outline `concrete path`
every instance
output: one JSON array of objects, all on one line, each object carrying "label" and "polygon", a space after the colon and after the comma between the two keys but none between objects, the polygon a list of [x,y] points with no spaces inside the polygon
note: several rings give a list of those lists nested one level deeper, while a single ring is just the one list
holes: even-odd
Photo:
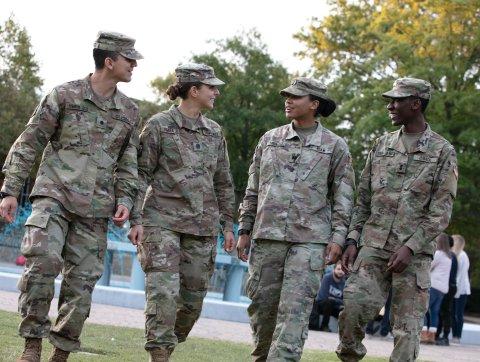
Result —
[{"label": "concrete path", "polygon": [[[204,318],[200,318],[191,332],[191,336],[236,342],[251,343],[249,324]],[[118,307],[100,304],[93,304],[90,317],[86,322],[90,323],[138,328],[144,329],[144,316],[142,310]],[[480,346],[460,345],[453,345],[449,347],[429,346],[421,345],[420,359],[424,361],[446,361],[451,362],[476,361],[480,360]],[[310,331],[305,348],[329,351],[334,351],[338,343],[338,334]],[[368,356],[388,357],[393,347],[393,342],[376,339],[366,339],[364,343],[368,350]],[[0,309],[7,311],[16,312],[17,308],[18,293],[0,291]],[[52,302],[51,317],[56,316],[57,298]]]}]

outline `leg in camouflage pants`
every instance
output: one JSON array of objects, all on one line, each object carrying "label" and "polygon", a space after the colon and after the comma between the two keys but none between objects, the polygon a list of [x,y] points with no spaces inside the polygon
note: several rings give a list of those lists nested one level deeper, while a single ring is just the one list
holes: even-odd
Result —
[{"label": "leg in camouflage pants", "polygon": [[146,274],[146,340],[145,349],[164,348],[172,351],[179,342],[185,341],[194,324],[198,319],[202,310],[203,300],[206,294],[209,281],[213,273],[216,250],[216,239],[212,236],[197,236],[185,234],[158,227],[145,227],[143,242],[139,246],[139,257],[142,267]]},{"label": "leg in camouflage pants", "polygon": [[323,268],[324,245],[312,243],[292,243],[268,240],[254,240],[252,246],[249,263],[249,272],[250,276],[247,283],[247,295],[253,300],[248,309],[255,347],[252,353],[253,361],[299,361],[301,357],[303,346],[308,334],[308,323],[314,299],[319,287]]},{"label": "leg in camouflage pants", "polygon": [[[106,248],[107,219],[90,219],[80,218],[66,211],[58,201],[48,197],[34,198],[31,216],[27,219],[25,236],[22,242],[21,250],[26,259],[25,270],[19,282],[20,295],[19,300],[19,311],[23,319],[19,327],[19,334],[26,338],[49,338],[52,344],[65,351],[76,351],[80,346],[79,338],[85,321],[89,314],[91,303],[91,296],[96,283],[103,273],[103,260]],[[54,295],[54,280],[62,270],[63,277],[59,300],[57,320],[52,328],[48,317],[51,301]]]},{"label": "leg in camouflage pants", "polygon": [[394,337],[394,349],[389,360],[402,362],[413,361],[418,357],[419,349],[419,336],[423,323],[423,318],[428,308],[428,290],[430,286],[430,269],[431,257],[427,255],[413,255],[408,267],[401,274],[386,272],[388,261],[393,252],[369,247],[362,247],[355,262],[352,273],[347,280],[344,292],[344,308],[339,317],[339,325],[340,343],[336,351],[339,358],[343,361],[359,361],[364,357],[367,351],[362,341],[365,336],[364,329],[365,325],[376,316],[386,301],[390,286],[392,290],[391,313],[392,330]]}]

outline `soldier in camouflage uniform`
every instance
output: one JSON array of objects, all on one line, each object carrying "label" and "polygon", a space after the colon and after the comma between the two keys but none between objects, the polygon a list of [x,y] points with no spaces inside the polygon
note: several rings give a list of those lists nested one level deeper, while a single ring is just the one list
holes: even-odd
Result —
[{"label": "soldier in camouflage uniform", "polygon": [[176,69],[176,83],[168,88],[167,93],[172,101],[179,96],[182,100],[179,106],[173,106],[168,110],[155,115],[148,121],[140,136],[139,175],[139,191],[131,220],[132,228],[128,237],[138,246],[138,255],[143,269],[146,274],[146,340],[145,349],[150,352],[151,361],[167,361],[177,343],[185,341],[194,324],[200,315],[209,280],[213,272],[216,253],[216,238],[221,224],[225,238],[225,250],[232,250],[234,242],[233,229],[234,191],[226,143],[221,127],[216,123],[203,115],[200,110],[213,108],[215,99],[220,94],[217,87],[225,83],[215,77],[212,67],[201,64],[185,64]]},{"label": "soldier in camouflage uniform", "polygon": [[[314,117],[320,115],[327,117],[336,109],[335,102],[326,95],[326,87],[318,81],[310,78],[297,78],[281,93],[285,98],[285,113],[291,123],[269,131],[259,141],[249,171],[249,178],[245,196],[240,207],[238,253],[242,260],[247,261],[250,246],[249,276],[246,288],[247,294],[252,301],[248,309],[255,344],[252,354],[254,361],[299,361],[308,332],[308,321],[324,268],[324,255],[328,265],[335,263],[340,256],[347,232],[353,205],[354,177],[349,150],[344,140],[321,125]],[[250,237],[254,240],[250,245]]]},{"label": "soldier in camouflage uniform", "polygon": [[[94,46],[95,72],[82,79],[63,84],[55,88],[42,100],[29,121],[26,128],[13,145],[4,163],[5,179],[2,188],[1,216],[12,223],[17,206],[17,198],[38,154],[43,151],[43,155],[31,195],[32,213],[26,222],[26,232],[20,249],[26,258],[25,270],[19,282],[19,310],[23,319],[19,328],[20,335],[26,338],[26,347],[19,361],[40,361],[42,338],[48,337],[55,348],[50,361],[65,361],[70,352],[79,349],[79,339],[84,322],[89,314],[92,292],[103,271],[103,259],[107,244],[106,236],[108,218],[113,216],[113,221],[119,225],[128,219],[135,197],[137,187],[138,107],[115,87],[118,82],[129,82],[137,59],[143,58],[134,48],[135,40],[118,33],[100,32]],[[54,280],[61,271],[63,276],[58,307],[58,316],[52,328],[48,315],[51,301],[54,295]]]},{"label": "soldier in camouflage uniform", "polygon": [[364,357],[366,350],[362,343],[365,324],[376,316],[384,304],[390,289],[392,290],[391,319],[394,341],[394,348],[390,361],[415,361],[419,352],[419,337],[428,303],[428,292],[430,285],[430,265],[435,248],[435,239],[448,225],[456,192],[458,175],[455,150],[449,142],[431,130],[424,117],[424,112],[431,95],[431,86],[427,81],[411,78],[402,78],[395,81],[392,90],[382,95],[389,100],[387,108],[393,124],[402,128],[377,139],[369,154],[360,179],[358,195],[346,243],[347,247],[342,258],[343,268],[350,272],[344,292],[345,310],[340,314],[339,323],[340,343],[336,351],[339,358],[344,361],[358,361]]}]

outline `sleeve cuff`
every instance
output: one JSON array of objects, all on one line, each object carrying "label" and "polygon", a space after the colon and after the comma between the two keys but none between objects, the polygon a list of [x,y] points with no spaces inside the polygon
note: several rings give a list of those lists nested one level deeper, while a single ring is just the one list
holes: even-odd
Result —
[{"label": "sleeve cuff", "polygon": [[241,230],[241,229],[245,230],[252,231],[253,227],[253,223],[247,222],[240,222],[239,225],[238,229]]},{"label": "sleeve cuff", "polygon": [[8,194],[17,198],[19,198],[18,197],[23,186],[16,188],[11,186],[7,186],[7,185],[8,184],[4,183],[0,191]]},{"label": "sleeve cuff", "polygon": [[345,237],[337,233],[333,233],[330,239],[330,242],[332,242],[338,245],[343,249],[343,248],[345,241]]},{"label": "sleeve cuff", "polygon": [[360,232],[356,230],[353,230],[349,232],[346,238],[347,239],[352,239],[356,241],[358,245],[361,234]]},{"label": "sleeve cuff", "polygon": [[120,197],[122,198],[117,198],[116,203],[117,207],[119,206],[117,205],[122,205],[128,208],[129,211],[131,211],[133,206],[133,203],[129,197]]}]

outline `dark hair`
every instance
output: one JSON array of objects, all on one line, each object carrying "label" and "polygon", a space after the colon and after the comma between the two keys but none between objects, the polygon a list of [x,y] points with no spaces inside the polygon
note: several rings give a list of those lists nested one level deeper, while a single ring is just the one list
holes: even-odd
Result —
[{"label": "dark hair", "polygon": [[437,250],[443,251],[450,259],[451,257],[450,253],[449,240],[448,236],[446,233],[442,233],[436,238],[437,246]]},{"label": "dark hair", "polygon": [[312,96],[314,95],[309,95],[310,102],[311,101],[315,101],[316,99],[319,103],[319,105],[315,111],[314,117],[316,117],[320,116],[323,112],[326,106],[325,101],[318,97]]},{"label": "dark hair", "polygon": [[452,248],[454,244],[454,240],[452,236],[450,235],[448,235],[448,239],[450,248]]},{"label": "dark hair", "polygon": [[179,97],[184,100],[188,97],[188,93],[190,89],[194,86],[198,88],[199,88],[204,84],[200,82],[185,82],[187,83],[176,82],[168,87],[166,91],[166,93],[172,101]]},{"label": "dark hair", "polygon": [[119,54],[118,52],[94,48],[93,51],[93,56],[95,64],[95,69],[100,70],[104,68],[106,58],[112,58],[110,59],[115,60],[118,58]]}]

